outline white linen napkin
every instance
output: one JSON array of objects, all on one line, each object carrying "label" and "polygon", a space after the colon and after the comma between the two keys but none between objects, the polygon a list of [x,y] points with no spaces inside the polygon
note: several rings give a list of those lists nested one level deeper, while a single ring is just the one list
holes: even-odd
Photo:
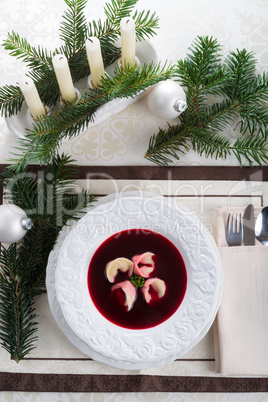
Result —
[{"label": "white linen napkin", "polygon": [[225,240],[225,231],[226,217],[231,210],[222,208],[217,211],[217,238],[223,271],[223,297],[214,324],[215,372],[221,373],[221,375],[262,376],[268,375],[268,247],[260,245],[256,240],[256,246],[246,246],[228,247]]}]

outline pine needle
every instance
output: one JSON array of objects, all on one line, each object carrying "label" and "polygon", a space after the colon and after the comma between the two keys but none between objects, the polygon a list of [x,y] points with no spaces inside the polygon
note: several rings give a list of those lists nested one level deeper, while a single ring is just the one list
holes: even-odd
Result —
[{"label": "pine needle", "polygon": [[[251,165],[255,163],[262,165],[268,162],[268,73],[256,74],[256,60],[253,54],[248,52],[244,49],[241,51],[231,52],[223,62],[219,52],[221,48],[215,39],[207,37],[198,37],[190,48],[190,52],[184,60],[179,60],[175,70],[175,76],[179,83],[186,88],[188,109],[180,116],[181,124],[170,126],[165,130],[161,129],[151,137],[145,157],[157,164],[164,165],[170,164],[177,160],[191,149],[206,157],[221,158],[225,159],[231,154],[235,155],[241,166],[247,163]],[[234,143],[222,136],[222,131],[231,125],[240,132],[241,137]],[[209,95],[214,95],[215,102],[211,105],[208,100]]]},{"label": "pine needle", "polygon": [[[13,56],[20,59],[28,66],[30,70],[28,74],[34,81],[41,99],[43,103],[49,106],[54,106],[60,97],[59,89],[54,71],[52,65],[52,57],[56,54],[62,53],[67,57],[73,81],[75,83],[88,76],[90,72],[85,47],[86,39],[91,36],[96,36],[100,39],[104,64],[105,68],[109,66],[119,59],[122,51],[114,44],[120,36],[120,22],[121,18],[128,16],[132,13],[138,0],[114,0],[106,4],[104,10],[107,17],[105,21],[98,20],[87,23],[84,12],[87,0],[64,0],[67,6],[67,9],[62,18],[60,25],[60,37],[64,44],[59,48],[51,52],[44,48],[40,47],[36,48],[14,31],[8,34],[2,45]],[[6,117],[11,116],[20,111],[23,103],[23,96],[18,86],[11,85],[7,85],[0,89],[0,113]],[[138,41],[155,35],[155,31],[158,27],[158,20],[154,12],[146,11],[133,13],[136,25],[136,33]]]},{"label": "pine needle", "polygon": [[72,164],[72,160],[65,155],[56,155],[49,166],[45,168],[42,174],[34,174],[26,169],[18,175],[14,174],[10,169],[6,169],[3,174],[3,183],[4,191],[7,201],[21,207],[34,222],[33,228],[29,230],[19,244],[11,244],[7,249],[2,245],[0,251],[0,343],[10,354],[12,359],[18,362],[31,352],[36,345],[38,324],[34,306],[34,298],[46,291],[45,279],[48,256],[54,245],[58,234],[62,227],[71,219],[78,219],[83,208],[95,199],[87,192],[76,193],[75,184],[78,172],[77,167]]}]

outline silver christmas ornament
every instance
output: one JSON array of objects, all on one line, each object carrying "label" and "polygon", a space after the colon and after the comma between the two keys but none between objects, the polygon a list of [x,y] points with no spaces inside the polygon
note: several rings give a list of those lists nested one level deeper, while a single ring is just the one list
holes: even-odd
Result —
[{"label": "silver christmas ornament", "polygon": [[183,112],[187,109],[187,105],[186,101],[181,100],[177,100],[174,105],[174,109],[180,114]]},{"label": "silver christmas ornament", "polygon": [[4,204],[0,206],[0,242],[3,243],[8,243],[8,244],[20,241],[24,236],[28,230],[32,228],[33,224],[32,220],[26,216],[26,213],[19,207],[13,204]]},{"label": "silver christmas ornament", "polygon": [[181,113],[185,111],[187,107],[186,99],[186,95],[182,87],[177,83],[171,80],[169,80],[160,82],[153,87],[150,91],[148,95],[148,106],[152,114],[159,118],[166,120],[170,120],[178,117]]}]

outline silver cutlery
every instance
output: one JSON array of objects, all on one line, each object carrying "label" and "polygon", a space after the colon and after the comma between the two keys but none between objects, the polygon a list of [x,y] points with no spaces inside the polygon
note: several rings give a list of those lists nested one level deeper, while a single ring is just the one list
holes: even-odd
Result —
[{"label": "silver cutlery", "polygon": [[231,246],[240,246],[242,243],[242,237],[243,239],[242,230],[242,218],[241,214],[236,214],[236,215],[235,219],[233,215],[229,214],[228,216],[226,228],[226,240],[228,245]]},{"label": "silver cutlery", "polygon": [[263,245],[268,246],[268,207],[264,207],[259,214],[256,221],[255,228],[255,235],[258,241],[263,244]]},{"label": "silver cutlery", "polygon": [[255,231],[254,212],[254,208],[253,204],[249,204],[246,208],[244,212],[243,219],[243,242],[245,246],[251,245],[255,245]]}]

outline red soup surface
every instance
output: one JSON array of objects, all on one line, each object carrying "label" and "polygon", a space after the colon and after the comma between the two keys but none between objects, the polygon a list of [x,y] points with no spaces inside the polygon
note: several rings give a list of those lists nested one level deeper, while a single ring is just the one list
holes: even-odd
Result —
[{"label": "red soup surface", "polygon": [[[90,295],[93,302],[98,311],[109,321],[119,326],[130,329],[144,329],[156,326],[165,321],[174,314],[180,305],[185,295],[187,283],[187,273],[183,259],[177,248],[167,239],[163,236],[153,231],[141,229],[133,229],[120,232],[110,237],[100,245],[94,254],[89,265],[88,276],[88,286]],[[110,283],[106,277],[105,268],[108,263],[116,258],[123,257],[130,259],[135,255],[144,253],[151,252],[155,254],[153,258],[155,263],[155,268],[149,277],[157,277],[165,281],[166,285],[166,294],[160,299],[155,298],[153,288],[151,292],[153,303],[147,304],[140,288],[137,288],[137,297],[133,307],[130,311],[126,311],[126,309],[121,307],[125,295],[117,291],[111,291],[114,284],[129,279],[126,273],[119,272],[115,279],[115,283]]]}]

